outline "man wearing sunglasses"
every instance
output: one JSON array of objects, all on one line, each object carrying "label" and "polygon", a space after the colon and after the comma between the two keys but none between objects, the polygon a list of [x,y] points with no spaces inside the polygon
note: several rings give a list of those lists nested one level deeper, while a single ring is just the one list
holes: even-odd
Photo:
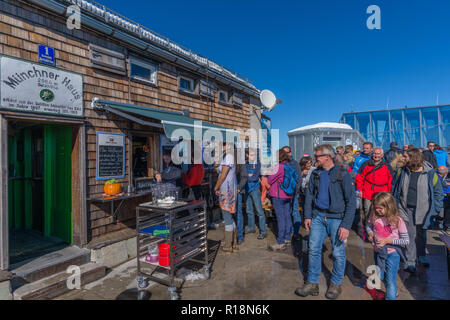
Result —
[{"label": "man wearing sunglasses", "polygon": [[434,169],[437,169],[438,166],[436,157],[434,153],[434,152],[436,145],[433,141],[429,141],[427,144],[427,148],[424,149],[423,154],[424,160],[430,163]]},{"label": "man wearing sunglasses", "polygon": [[305,227],[309,233],[309,257],[308,278],[303,287],[296,290],[296,294],[303,297],[310,295],[318,296],[319,292],[319,280],[322,262],[322,246],[326,237],[330,237],[334,260],[330,286],[325,294],[328,299],[337,299],[342,291],[341,285],[344,277],[346,260],[345,245],[354,217],[356,208],[355,187],[350,174],[334,164],[335,153],[331,145],[320,145],[315,148],[315,157],[317,169],[313,171],[306,193],[305,202]]}]

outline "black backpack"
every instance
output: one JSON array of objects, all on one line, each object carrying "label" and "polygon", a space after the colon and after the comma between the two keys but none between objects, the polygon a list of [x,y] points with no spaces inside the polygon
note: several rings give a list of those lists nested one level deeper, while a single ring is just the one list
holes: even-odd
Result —
[{"label": "black backpack", "polygon": [[[330,181],[330,183],[339,183],[341,190],[342,194],[344,194],[343,183],[343,177],[345,173],[345,169],[343,167],[339,167],[336,179],[334,181]],[[316,199],[318,194],[318,185],[320,180],[320,176],[315,170],[312,174],[314,179],[314,186],[313,199]]]}]

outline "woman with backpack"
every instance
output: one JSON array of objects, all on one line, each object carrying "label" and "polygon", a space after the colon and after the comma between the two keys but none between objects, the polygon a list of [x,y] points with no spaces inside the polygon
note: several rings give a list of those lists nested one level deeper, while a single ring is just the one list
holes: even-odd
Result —
[{"label": "woman with backpack", "polygon": [[425,267],[430,267],[426,257],[426,230],[430,227],[432,217],[437,216],[442,209],[443,205],[443,194],[442,185],[436,172],[427,161],[425,161],[422,153],[416,147],[408,150],[404,153],[406,165],[395,173],[397,177],[392,193],[397,202],[400,215],[405,222],[409,235],[410,241],[406,248],[407,268],[404,270],[410,273],[415,273],[417,261]]},{"label": "woman with backpack", "polygon": [[272,251],[284,250],[286,247],[286,243],[290,243],[291,239],[291,235],[292,221],[291,217],[292,205],[292,199],[293,195],[289,195],[280,187],[283,183],[285,174],[285,166],[288,166],[289,156],[282,148],[278,152],[279,163],[275,168],[273,174],[268,176],[268,182],[270,185],[269,193],[272,199],[272,203],[274,208],[278,226],[277,243],[269,246]]}]

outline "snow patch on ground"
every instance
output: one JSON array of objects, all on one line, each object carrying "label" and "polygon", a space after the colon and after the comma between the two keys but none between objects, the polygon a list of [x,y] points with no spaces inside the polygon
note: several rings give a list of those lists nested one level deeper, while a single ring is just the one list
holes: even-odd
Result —
[{"label": "snow patch on ground", "polygon": [[199,271],[194,271],[183,267],[179,269],[176,274],[177,278],[182,279],[187,281],[191,281],[202,280],[206,279],[206,276],[202,273],[197,272]]}]

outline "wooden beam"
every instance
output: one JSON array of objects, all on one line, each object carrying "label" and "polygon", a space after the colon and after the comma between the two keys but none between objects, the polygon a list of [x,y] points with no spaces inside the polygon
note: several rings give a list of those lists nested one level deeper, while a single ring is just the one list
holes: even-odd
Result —
[{"label": "wooden beam", "polygon": [[82,214],[81,209],[82,205],[81,196],[81,191],[80,189],[82,182],[79,178],[80,174],[80,144],[79,140],[80,128],[78,127],[72,127],[72,145],[71,160],[72,164],[71,168],[72,184],[72,212],[73,238],[72,240],[75,245],[81,245],[81,230],[82,226],[81,219]]},{"label": "wooden beam", "polygon": [[130,130],[127,130],[126,135],[126,143],[128,146],[128,184],[131,186],[133,186],[133,156],[132,158],[133,150],[133,138],[132,134]]},{"label": "wooden beam", "polygon": [[80,207],[80,244],[84,245],[88,243],[88,231],[87,204],[86,200],[87,196],[87,172],[86,139],[86,128],[84,124],[79,127],[78,134],[78,140],[79,150],[78,154],[79,168],[79,199],[81,204]]},{"label": "wooden beam", "polygon": [[0,270],[7,270],[9,267],[9,244],[8,211],[8,131],[7,133],[8,124],[7,120],[0,115]]},{"label": "wooden beam", "polygon": [[70,124],[81,124],[85,122],[84,118],[77,119],[75,118],[67,118],[48,115],[28,114],[15,112],[11,112],[2,110],[0,113],[8,120],[28,121],[55,124],[53,123]]}]

